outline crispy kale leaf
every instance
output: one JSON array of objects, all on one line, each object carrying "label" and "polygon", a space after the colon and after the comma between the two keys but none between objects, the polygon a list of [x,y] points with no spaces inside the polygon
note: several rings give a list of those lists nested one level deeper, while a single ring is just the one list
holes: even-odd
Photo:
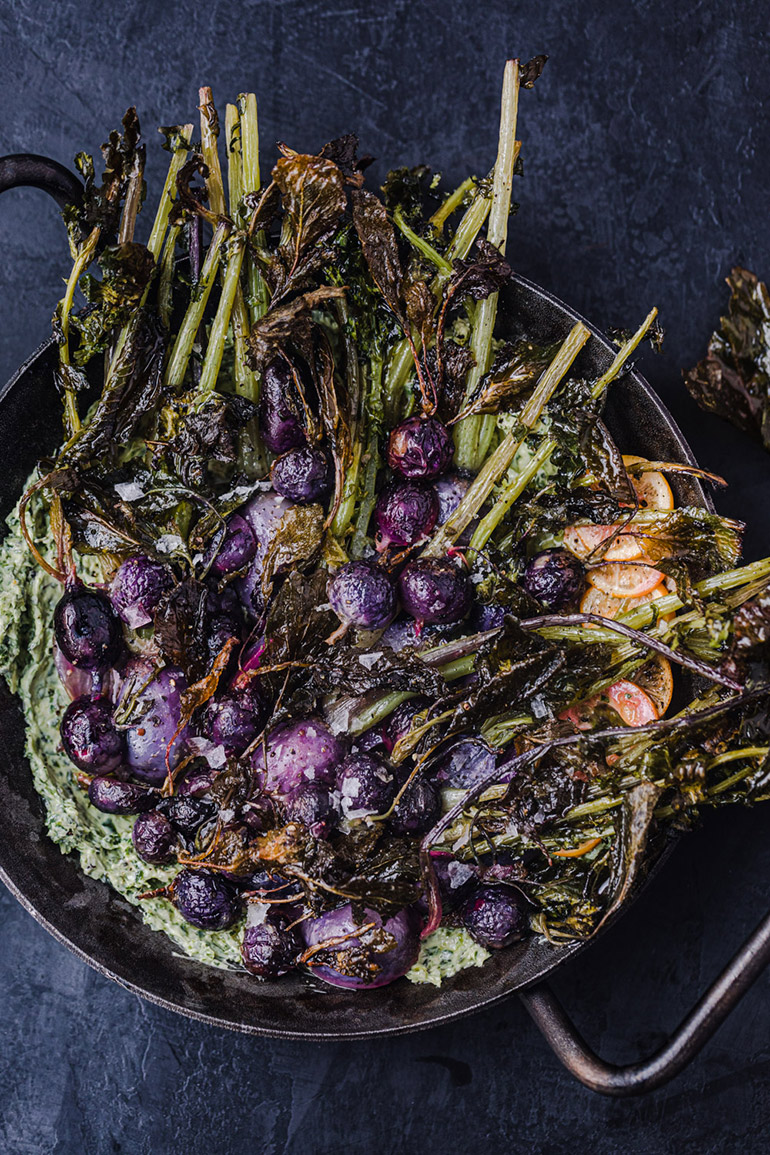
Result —
[{"label": "crispy kale leaf", "polygon": [[390,309],[403,325],[404,313],[401,299],[403,276],[395,231],[383,204],[374,194],[364,190],[355,190],[352,194],[353,222],[371,275]]},{"label": "crispy kale leaf", "polygon": [[169,591],[162,599],[154,614],[155,637],[165,658],[183,670],[189,682],[193,683],[204,677],[209,668],[209,652],[207,638],[207,589],[192,578],[188,578]]},{"label": "crispy kale leaf", "polygon": [[727,315],[720,318],[720,328],[713,333],[709,342],[706,357],[684,375],[687,388],[700,407],[725,418],[741,429],[761,439],[765,448],[770,450],[770,296],[766,285],[749,271],[736,266],[727,279],[731,292]]},{"label": "crispy kale leaf", "polygon": [[102,273],[101,281],[87,275],[81,279],[81,287],[91,307],[72,315],[72,327],[80,332],[80,341],[74,357],[76,365],[86,365],[93,355],[105,349],[113,332],[127,321],[132,311],[138,304],[154,272],[154,261],[152,255],[144,245],[134,242],[125,242],[119,245],[105,247],[98,260]]},{"label": "crispy kale leaf", "polygon": [[275,294],[280,297],[299,284],[309,273],[317,268],[322,256],[320,246],[331,237],[347,204],[343,173],[333,161],[324,157],[292,153],[279,159],[273,171],[273,180],[280,190],[286,215],[283,239],[278,251],[278,260],[282,268]]},{"label": "crispy kale leaf", "polygon": [[176,473],[185,484],[194,487],[202,484],[206,476],[208,463],[213,460],[223,464],[232,464],[238,459],[239,433],[256,412],[256,405],[241,396],[215,394],[210,398],[200,412],[188,414],[182,419],[179,430],[168,446]]},{"label": "crispy kale leaf", "polygon": [[144,163],[144,145],[140,144],[140,127],[135,107],[130,107],[122,119],[123,132],[113,131],[101,149],[104,165],[101,183],[97,183],[93,158],[84,152],[77,154],[75,164],[83,178],[85,187],[81,206],[68,205],[62,213],[72,241],[78,247],[81,231],[85,233],[96,227],[101,228],[102,238],[108,240],[116,235],[122,208],[122,200],[129,180],[135,172],[141,173]]},{"label": "crispy kale leaf", "polygon": [[114,358],[98,403],[91,417],[62,455],[61,462],[69,465],[87,463],[103,456],[111,457],[117,447],[126,445],[137,431],[144,417],[154,409],[161,395],[165,338],[158,318],[146,309],[137,309],[129,321],[124,342]]}]

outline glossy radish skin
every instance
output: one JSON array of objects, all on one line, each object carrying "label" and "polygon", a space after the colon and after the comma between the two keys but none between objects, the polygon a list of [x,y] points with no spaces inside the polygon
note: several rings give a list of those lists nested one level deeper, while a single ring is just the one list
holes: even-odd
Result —
[{"label": "glossy radish skin", "polygon": [[485,604],[476,602],[472,609],[468,625],[470,633],[484,632],[501,627],[504,623],[506,612],[505,606],[493,604]]},{"label": "glossy radish skin", "polygon": [[459,741],[440,759],[434,775],[435,779],[439,782],[453,788],[467,790],[491,774],[495,766],[495,755],[483,742],[469,738]]},{"label": "glossy radish skin", "polygon": [[220,591],[209,590],[206,601],[207,621],[207,646],[210,658],[214,660],[229,639],[242,637],[244,623],[242,606],[235,590],[229,585]]},{"label": "glossy radish skin", "polygon": [[372,630],[384,628],[391,622],[397,610],[397,600],[395,588],[388,574],[368,561],[353,561],[343,566],[327,584],[327,593],[331,607],[343,625]]},{"label": "glossy radish skin", "polygon": [[257,550],[257,541],[253,529],[247,520],[239,514],[233,514],[227,522],[223,539],[211,565],[211,572],[215,575],[221,577],[241,570],[253,560]]},{"label": "glossy radish skin", "polygon": [[375,519],[378,527],[377,548],[384,549],[390,546],[402,548],[413,545],[428,536],[435,526],[438,513],[438,498],[434,488],[414,482],[406,481],[387,487],[378,497],[375,512]]},{"label": "glossy radish skin", "polygon": [[98,591],[77,586],[66,591],[57,604],[54,613],[54,631],[57,645],[67,660],[74,666],[80,669],[104,671],[116,661],[122,649],[123,642],[120,622],[107,597]]},{"label": "glossy radish skin", "polygon": [[292,449],[277,459],[273,464],[271,471],[271,478],[275,491],[290,500],[300,504],[308,504],[323,501],[333,489],[334,473],[331,461],[325,450],[317,447],[304,446]]},{"label": "glossy radish skin", "polygon": [[441,627],[424,627],[411,617],[399,616],[388,626],[381,638],[381,643],[397,653],[405,648],[420,649],[439,643],[442,636]]},{"label": "glossy radish skin", "polygon": [[113,667],[103,670],[85,670],[73,666],[54,642],[53,649],[54,664],[59,678],[64,689],[71,700],[83,697],[103,698],[114,706],[120,696],[124,675],[119,668]]},{"label": "glossy radish skin", "polygon": [[200,769],[196,767],[188,772],[184,772],[182,778],[176,780],[176,791],[179,796],[187,795],[195,798],[202,797],[208,794],[215,779],[217,772],[211,769]]},{"label": "glossy radish skin", "polygon": [[279,725],[268,735],[264,743],[260,741],[253,752],[252,763],[260,787],[270,794],[286,796],[308,783],[319,783],[328,787],[333,785],[338,765],[342,762],[346,752],[343,742],[334,736],[327,726],[318,719],[312,718]]},{"label": "glossy radish skin", "polygon": [[336,815],[333,809],[330,792],[327,786],[320,782],[306,782],[296,788],[284,798],[280,806],[281,818],[286,823],[300,823],[306,827],[314,838],[322,839],[327,837],[335,822]]},{"label": "glossy radish skin", "polygon": [[407,419],[391,431],[388,446],[388,464],[393,471],[407,478],[430,480],[436,478],[450,466],[454,451],[454,445],[451,434],[445,425],[435,417],[424,417],[414,416]]},{"label": "glossy radish skin", "polygon": [[168,820],[175,831],[187,839],[192,839],[203,824],[214,817],[216,813],[216,806],[212,802],[186,794],[178,793],[169,798],[165,798],[159,804],[158,809]]},{"label": "glossy radish skin", "polygon": [[255,679],[241,690],[232,690],[210,702],[205,712],[202,727],[207,737],[217,746],[223,746],[228,756],[242,754],[255,738],[261,733],[269,713],[269,704]]},{"label": "glossy radish skin", "polygon": [[202,930],[225,930],[238,919],[242,910],[242,903],[237,893],[222,874],[202,870],[184,869],[177,876],[173,884],[172,900],[177,909],[190,924]]},{"label": "glossy radish skin", "polygon": [[132,841],[137,854],[146,862],[152,864],[169,864],[176,859],[175,849],[177,840],[176,833],[166,816],[156,810],[139,815],[132,830]]},{"label": "glossy radish skin", "polygon": [[415,837],[426,832],[437,822],[441,812],[441,801],[439,793],[435,786],[423,777],[419,776],[410,783],[399,800],[389,821],[390,828],[397,834]]},{"label": "glossy radish skin", "polygon": [[288,450],[305,444],[306,438],[299,420],[289,407],[286,400],[288,390],[291,384],[291,371],[287,363],[279,358],[267,365],[264,373],[259,404],[259,427],[262,440],[270,451],[277,454],[284,453]]},{"label": "glossy radish skin", "polygon": [[435,482],[434,486],[438,502],[438,509],[437,524],[442,526],[455,511],[470,487],[470,480],[453,473],[446,475]]},{"label": "glossy radish skin", "polygon": [[94,685],[93,671],[79,669],[66,658],[58,646],[54,644],[54,660],[57,672],[64,688],[71,700],[90,695]]},{"label": "glossy radish skin", "polygon": [[248,611],[259,612],[262,604],[261,585],[266,557],[276,535],[282,518],[294,507],[294,503],[277,493],[264,493],[250,500],[241,510],[241,514],[253,532],[256,542],[256,549],[247,571],[236,583],[236,588],[243,604]]},{"label": "glossy radish skin", "polygon": [[70,760],[81,769],[92,773],[103,774],[117,769],[123,761],[125,754],[125,743],[122,735],[114,726],[111,704],[103,698],[93,700],[89,697],[83,697],[72,702],[63,715],[60,728],[63,747]]},{"label": "glossy radish skin", "polygon": [[447,624],[461,621],[469,612],[472,602],[471,586],[466,570],[447,559],[422,558],[408,564],[399,577],[399,592],[404,609],[419,622]]},{"label": "glossy radish skin", "polygon": [[245,969],[260,980],[275,979],[289,972],[293,967],[300,948],[299,941],[294,930],[289,930],[280,916],[269,915],[262,923],[249,925],[245,928],[241,949],[241,957]]},{"label": "glossy radish skin", "polygon": [[463,907],[462,916],[463,923],[474,939],[487,949],[501,949],[527,936],[529,932],[529,919],[526,902],[520,892],[511,887],[503,886],[482,886],[470,896]]},{"label": "glossy radish skin", "polygon": [[364,753],[350,753],[338,767],[336,783],[340,798],[340,808],[345,818],[352,820],[386,812],[392,803],[396,793],[397,785],[393,774],[384,763],[375,755]]},{"label": "glossy radish skin", "polygon": [[88,788],[88,799],[94,807],[104,813],[123,815],[136,814],[151,810],[156,806],[159,800],[158,792],[139,785],[107,777],[96,776],[92,779]]},{"label": "glossy radish skin", "polygon": [[126,559],[118,568],[110,587],[110,599],[114,608],[124,622],[134,630],[152,623],[153,614],[165,592],[171,589],[174,584],[174,576],[169,567],[148,557],[140,555]]},{"label": "glossy radish skin", "polygon": [[[420,919],[416,912],[408,908],[385,920],[375,911],[365,908],[363,912],[363,922],[356,920],[350,903],[311,920],[307,920],[300,924],[299,929],[306,947],[311,947],[346,936],[343,941],[331,946],[330,951],[343,951],[347,948],[361,948],[367,957],[371,975],[369,980],[344,974],[330,965],[313,965],[313,956],[308,957],[307,964],[311,973],[331,985],[350,989],[363,990],[385,986],[406,974],[416,960],[419,952]],[[396,940],[395,948],[387,951],[378,951],[373,947],[366,948],[366,931],[360,937],[355,933],[368,923],[373,923],[375,928],[382,928]]]},{"label": "glossy radish skin", "polygon": [[[125,732],[127,752],[126,763],[135,777],[152,784],[160,784],[167,774],[166,757],[167,747],[174,737],[181,719],[181,694],[188,687],[183,673],[179,669],[165,668],[152,677],[152,665],[143,659],[133,659],[128,668],[117,709],[118,713],[135,697],[135,705],[128,719],[129,724]],[[169,764],[172,770],[184,755],[189,731],[187,725],[174,741],[169,754]]]},{"label": "glossy radish skin", "polygon": [[547,608],[553,610],[561,609],[575,602],[582,590],[585,578],[585,572],[581,562],[565,549],[551,549],[538,554],[530,561],[523,574],[522,583],[525,590]]}]

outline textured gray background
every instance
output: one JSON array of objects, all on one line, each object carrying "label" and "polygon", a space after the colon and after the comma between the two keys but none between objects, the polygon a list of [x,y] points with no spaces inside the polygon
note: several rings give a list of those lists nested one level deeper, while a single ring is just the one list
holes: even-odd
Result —
[{"label": "textured gray background", "polygon": [[[151,180],[165,169],[152,127],[194,116],[198,84],[210,82],[220,105],[244,88],[258,91],[264,153],[269,162],[276,138],[306,149],[353,128],[377,159],[376,176],[395,163],[430,162],[452,182],[491,166],[495,147],[499,80],[505,55],[551,54],[544,78],[520,103],[525,168],[509,253],[516,268],[556,292],[600,325],[635,324],[654,302],[668,331],[665,354],[644,362],[649,377],[674,410],[703,461],[727,474],[733,485],[721,508],[750,517],[749,553],[768,552],[770,461],[740,436],[698,412],[681,389],[678,370],[698,357],[724,302],[723,277],[735,261],[770,276],[768,205],[770,117],[769,44],[763,0],[549,3],[331,0],[114,4],[7,0],[0,4],[0,153],[31,150],[68,162],[80,147],[94,151],[129,103],[137,103],[149,144]],[[766,975],[692,1068],[667,1089],[630,1104],[603,1101],[570,1082],[515,1002],[452,1027],[389,1042],[316,1046],[241,1039],[152,1008],[96,975],[54,942],[3,892],[0,896],[0,1150],[4,1155],[314,1153],[440,1151],[444,1153],[708,1153],[766,1151],[770,1108],[770,981]],[[770,814],[759,811],[717,815],[686,841],[628,918],[555,983],[590,1038],[612,1059],[628,1060],[657,1044],[753,925],[768,901]],[[59,278],[67,272],[66,243],[54,208],[41,193],[14,191],[0,203],[0,380],[46,336]]]}]

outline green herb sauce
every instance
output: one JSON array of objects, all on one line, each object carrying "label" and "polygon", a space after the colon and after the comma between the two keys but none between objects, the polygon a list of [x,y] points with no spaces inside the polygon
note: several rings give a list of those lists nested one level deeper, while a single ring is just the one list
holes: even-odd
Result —
[{"label": "green herb sauce", "polygon": [[[138,895],[170,883],[178,868],[151,866],[137,857],[130,839],[134,818],[103,814],[95,809],[77,783],[73,766],[60,747],[59,720],[69,701],[54,665],[53,609],[62,592],[58,583],[37,566],[21,535],[17,510],[8,519],[9,533],[0,547],[0,673],[21,700],[26,722],[26,751],[35,787],[45,803],[48,834],[64,853],[76,853],[85,874],[106,882],[140,910],[143,919],[152,929],[164,932],[181,952],[203,963],[222,968],[239,967],[242,924],[225,931],[204,932],[193,928],[165,898],[139,900]],[[419,959],[407,976],[412,982],[437,984],[466,966],[480,965],[488,954],[463,931],[441,928],[423,943]],[[39,506],[27,516],[42,554],[52,553],[47,520]],[[99,577],[89,557],[80,559],[82,577]]]}]

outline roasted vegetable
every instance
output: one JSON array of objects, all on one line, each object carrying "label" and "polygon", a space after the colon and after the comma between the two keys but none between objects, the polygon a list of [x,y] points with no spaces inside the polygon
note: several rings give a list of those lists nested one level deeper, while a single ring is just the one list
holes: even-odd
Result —
[{"label": "roasted vegetable", "polygon": [[703,409],[713,412],[760,439],[766,449],[770,449],[770,297],[766,285],[752,273],[736,266],[726,280],[731,292],[727,314],[720,319],[720,328],[711,335],[706,357],[683,375],[690,393]]},{"label": "roasted vegetable", "polygon": [[[410,970],[423,935],[441,925],[443,904],[484,948],[500,949],[534,931],[556,943],[590,936],[623,905],[670,828],[690,825],[705,805],[770,797],[770,559],[739,567],[742,525],[696,507],[677,507],[666,476],[695,467],[623,456],[602,419],[603,397],[644,337],[656,337],[654,308],[597,379],[585,380],[572,367],[592,334],[582,323],[538,341],[496,323],[511,272],[505,253],[513,178],[519,174],[516,122],[520,91],[537,80],[546,58],[505,68],[498,155],[490,178],[468,180],[442,200],[426,167],[390,173],[381,196],[367,187],[352,134],[305,154],[282,144],[268,184],[259,175],[255,98],[244,94],[227,111],[227,192],[217,153],[217,116],[210,89],[201,89],[201,146],[192,144],[192,125],[169,134],[170,171],[146,248],[132,239],[143,186],[143,152],[133,110],[106,149],[107,172],[99,189],[86,158],[85,240],[73,225],[74,266],[55,322],[65,415],[62,450],[41,466],[20,507],[21,529],[50,582],[65,585],[54,614],[55,664],[73,701],[60,724],[75,783],[103,813],[138,815],[126,853],[177,874],[144,900],[170,902],[192,926],[216,936],[247,914],[240,961],[258,979],[273,979],[298,966],[335,985],[358,989],[390,983]],[[749,273],[734,270],[729,314],[688,384],[699,398],[768,442],[768,292]],[[100,375],[100,394],[81,418],[79,389]],[[85,587],[76,573],[84,555],[95,578]],[[80,315],[71,308],[78,285],[90,302]]]}]

